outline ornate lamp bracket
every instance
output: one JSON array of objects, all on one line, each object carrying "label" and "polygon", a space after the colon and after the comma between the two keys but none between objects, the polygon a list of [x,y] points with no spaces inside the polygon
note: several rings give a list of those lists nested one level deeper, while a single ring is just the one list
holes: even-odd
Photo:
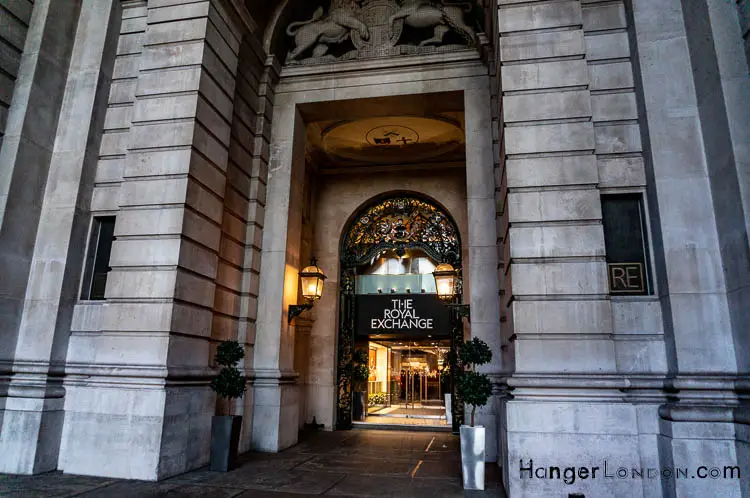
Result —
[{"label": "ornate lamp bracket", "polygon": [[464,317],[470,321],[470,304],[448,304],[447,306],[452,309],[457,313],[458,317],[462,318]]},{"label": "ornate lamp bracket", "polygon": [[288,323],[291,323],[293,319],[300,315],[303,311],[312,309],[313,305],[310,303],[299,305],[290,305],[288,312]]}]

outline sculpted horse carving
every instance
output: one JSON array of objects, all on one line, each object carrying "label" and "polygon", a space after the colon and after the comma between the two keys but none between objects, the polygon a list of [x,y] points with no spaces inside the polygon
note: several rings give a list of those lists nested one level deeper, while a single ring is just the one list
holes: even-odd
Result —
[{"label": "sculpted horse carving", "polygon": [[324,16],[324,11],[322,7],[317,8],[311,20],[291,23],[287,28],[286,32],[288,36],[293,36],[295,41],[295,48],[288,55],[287,62],[294,61],[300,54],[313,47],[312,57],[323,57],[328,51],[329,45],[341,43],[350,37],[352,30],[357,31],[363,40],[369,40],[369,31],[367,26],[355,16],[353,10],[340,2],[334,2],[328,14]]},{"label": "sculpted horse carving", "polygon": [[434,27],[434,37],[419,42],[419,46],[442,44],[445,35],[452,29],[464,38],[468,45],[473,45],[475,41],[475,32],[464,21],[464,13],[472,10],[472,2],[463,2],[455,4],[446,4],[425,0],[403,0],[399,11],[392,15],[389,20],[389,26],[393,26],[394,22],[399,19],[404,19],[404,24],[411,27],[420,29]]}]

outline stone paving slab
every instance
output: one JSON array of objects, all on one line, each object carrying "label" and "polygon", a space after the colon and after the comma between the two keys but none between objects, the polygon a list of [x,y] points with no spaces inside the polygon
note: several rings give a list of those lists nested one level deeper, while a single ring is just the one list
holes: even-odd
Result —
[{"label": "stone paving slab", "polygon": [[465,492],[462,487],[458,438],[450,434],[394,431],[350,431],[329,433],[316,433],[303,438],[298,445],[278,454],[247,453],[241,457],[239,468],[227,473],[212,472],[204,468],[159,482],[132,481],[67,475],[57,472],[36,476],[16,476],[0,475],[0,498],[86,497],[119,498],[190,498],[194,497],[223,498],[297,498],[301,496],[376,497],[393,497],[398,498],[478,496],[504,498],[499,468],[493,464],[487,465],[486,488],[485,492]]}]

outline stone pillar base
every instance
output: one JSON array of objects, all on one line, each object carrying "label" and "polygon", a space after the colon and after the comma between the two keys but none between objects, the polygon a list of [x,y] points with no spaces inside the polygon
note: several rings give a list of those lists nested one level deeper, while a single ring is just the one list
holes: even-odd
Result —
[{"label": "stone pillar base", "polygon": [[66,387],[66,415],[60,452],[60,470],[72,474],[155,481],[189,471],[205,464],[209,461],[211,418],[214,413],[215,397],[207,386],[147,386],[113,387],[71,385]]},{"label": "stone pillar base", "polygon": [[60,438],[64,415],[62,398],[49,399],[8,397],[5,401],[4,409],[0,413],[0,473],[21,474],[32,475],[57,470]]},{"label": "stone pillar base", "polygon": [[257,451],[270,452],[277,452],[292,446],[298,442],[299,420],[299,413],[298,386],[292,382],[293,376],[284,376],[291,378],[282,380],[256,377],[255,383],[253,387],[253,408],[252,449]]},{"label": "stone pillar base", "polygon": [[[626,496],[630,497],[661,496],[659,480],[624,478],[615,476],[619,468],[637,469],[643,466],[658,467],[660,459],[655,437],[642,439],[639,427],[646,432],[650,429],[642,424],[640,408],[630,403],[604,399],[571,400],[573,392],[568,400],[544,399],[518,399],[501,401],[503,413],[500,429],[507,438],[507,447],[502,448],[507,492],[513,497],[566,496],[571,493],[580,493],[586,496],[607,497]],[[644,488],[657,485],[657,495]],[[655,426],[657,407],[650,410]]]},{"label": "stone pillar base", "polygon": [[750,476],[750,425],[736,423],[673,421],[661,420],[662,433],[661,442],[671,449],[674,472],[681,475],[673,481],[676,496],[698,496],[745,497],[750,496],[750,482],[746,476]]},{"label": "stone pillar base", "polygon": [[[485,406],[477,409],[475,415],[475,425],[485,427],[485,462],[491,463],[498,462],[499,426],[499,418],[497,415],[501,407],[501,397],[497,395],[493,395]],[[470,425],[471,421],[471,411],[472,409],[470,405],[466,405],[464,409],[464,425]]]}]

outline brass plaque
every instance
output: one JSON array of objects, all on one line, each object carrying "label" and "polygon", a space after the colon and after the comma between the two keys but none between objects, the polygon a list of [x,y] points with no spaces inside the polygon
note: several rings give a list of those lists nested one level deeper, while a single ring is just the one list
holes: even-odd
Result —
[{"label": "brass plaque", "polygon": [[614,295],[619,294],[645,294],[647,291],[643,263],[608,263],[608,270],[610,293]]}]

